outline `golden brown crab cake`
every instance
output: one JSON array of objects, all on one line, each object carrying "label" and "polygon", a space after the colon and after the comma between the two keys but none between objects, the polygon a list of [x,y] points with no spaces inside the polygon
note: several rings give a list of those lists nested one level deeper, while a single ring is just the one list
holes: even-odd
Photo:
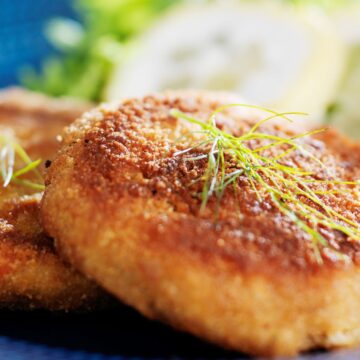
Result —
[{"label": "golden brown crab cake", "polygon": [[[53,240],[45,235],[41,225],[39,204],[42,194],[38,190],[10,182],[5,189],[1,182],[0,194],[0,308],[45,308],[53,310],[64,310],[79,309],[94,305],[100,297],[100,291],[94,283],[88,280],[63,262],[58,256],[54,248]],[[53,157],[59,145],[56,137],[64,127],[89,108],[89,104],[79,103],[66,100],[55,100],[20,89],[11,89],[0,92],[0,123],[1,149],[4,149],[4,141],[10,138],[20,144],[33,161],[40,158],[44,161]],[[38,183],[44,181],[37,175],[31,172],[26,175],[26,179]],[[23,166],[18,157],[15,162],[15,167]],[[39,167],[39,172],[44,170],[44,162]]]},{"label": "golden brown crab cake", "polygon": [[[194,146],[206,135],[197,133],[198,127],[186,120],[172,116],[174,108],[204,122],[216,108],[235,101],[231,98],[209,93],[175,93],[122,101],[119,105],[101,107],[88,113],[69,127],[64,137],[65,143],[52,164],[46,177],[46,190],[42,202],[42,215],[45,228],[55,238],[58,248],[74,265],[123,301],[150,318],[159,320],[225,347],[257,355],[289,355],[317,347],[334,348],[360,344],[360,274],[358,262],[359,245],[349,240],[340,231],[319,229],[327,243],[318,248],[322,257],[315,256],[314,239],[277,206],[272,198],[257,185],[262,201],[258,197],[247,176],[242,173],[233,186],[226,187],[219,205],[216,195],[210,196],[205,210],[201,211],[201,199],[198,195],[204,188],[208,166],[208,145]],[[331,172],[346,179],[359,179],[360,147],[332,130],[321,135],[300,140],[301,145],[323,162],[322,166],[299,149],[288,153],[286,160],[289,167],[297,169],[315,163],[315,173],[307,176],[321,179],[334,190],[346,185],[326,182]],[[251,127],[264,115],[249,108],[227,108],[216,116],[217,127],[237,136],[248,133]],[[348,192],[335,195],[337,191],[323,194],[323,201],[358,223],[360,218],[358,188],[347,184]],[[292,131],[267,122],[258,131],[283,138],[293,136]],[[227,157],[225,161],[227,174],[243,167]],[[274,157],[282,148],[273,147],[268,150]],[[249,148],[263,144],[261,139],[258,144],[248,144]]]}]

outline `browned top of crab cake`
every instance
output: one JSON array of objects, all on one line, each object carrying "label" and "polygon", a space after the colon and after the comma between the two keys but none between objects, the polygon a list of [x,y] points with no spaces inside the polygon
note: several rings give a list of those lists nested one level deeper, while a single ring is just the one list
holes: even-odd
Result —
[{"label": "browned top of crab cake", "polygon": [[[197,126],[171,115],[171,110],[175,108],[197,119],[206,121],[211,113],[222,105],[234,102],[223,96],[218,99],[213,96],[201,94],[197,96],[175,94],[127,100],[117,106],[105,107],[95,110],[73,124],[67,131],[65,145],[51,168],[47,178],[48,187],[46,198],[52,197],[55,191],[61,194],[67,189],[72,189],[68,196],[80,193],[89,209],[96,208],[100,213],[93,221],[116,222],[120,219],[129,219],[132,225],[148,237],[149,246],[166,247],[177,253],[190,250],[205,259],[220,256],[246,269],[264,269],[264,262],[287,268],[317,268],[319,260],[314,257],[314,246],[307,232],[302,229],[276,206],[269,193],[257,185],[257,192],[245,174],[238,177],[235,186],[227,186],[220,202],[215,195],[210,196],[205,210],[201,211],[201,194],[208,165],[208,158],[191,160],[204,154],[204,148],[195,148],[180,155],[181,151],[191,148],[202,140],[204,135],[196,133]],[[283,161],[287,166],[306,169],[312,172],[310,178],[324,181],[338,179],[350,181],[359,178],[359,145],[340,135],[335,130],[329,130],[319,135],[306,137],[299,140],[302,146],[324,165],[299,151],[292,151]],[[346,192],[342,192],[344,185],[333,182],[321,186],[315,190],[326,193],[319,196],[322,202],[357,224],[360,219],[358,186],[346,185]],[[217,127],[237,136],[246,133],[265,114],[247,108],[237,107],[226,109],[216,116]],[[340,232],[320,226],[317,230],[333,248],[357,262],[359,245]],[[296,136],[287,127],[269,122],[259,127],[258,131],[280,137]],[[325,246],[320,249],[323,261],[327,264],[343,264],[343,260]],[[264,156],[274,158],[285,150],[280,147],[271,147]],[[225,160],[227,173],[236,170],[238,165],[228,156]],[[49,226],[50,234],[62,236],[62,228],[69,227],[64,223],[61,228]],[[249,142],[247,146],[255,148],[266,144],[260,138]],[[73,218],[77,221],[75,208]]]}]

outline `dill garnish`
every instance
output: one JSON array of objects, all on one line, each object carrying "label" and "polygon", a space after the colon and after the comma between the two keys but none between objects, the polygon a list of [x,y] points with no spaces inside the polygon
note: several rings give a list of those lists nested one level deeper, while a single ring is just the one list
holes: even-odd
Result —
[{"label": "dill garnish", "polygon": [[[351,240],[360,241],[360,229],[358,223],[335,210],[324,201],[323,196],[332,196],[338,193],[344,193],[355,186],[360,186],[359,181],[344,181],[333,176],[328,175],[327,180],[318,180],[313,172],[286,162],[292,152],[296,152],[306,159],[306,162],[328,174],[328,170],[325,165],[298,140],[325,131],[325,128],[287,137],[259,131],[260,126],[275,118],[282,118],[286,121],[292,121],[289,116],[303,113],[277,113],[268,109],[242,104],[232,104],[220,108],[213,112],[207,121],[201,121],[175,109],[171,111],[172,116],[181,119],[198,127],[197,134],[201,134],[201,140],[193,145],[174,154],[175,157],[184,156],[186,161],[197,161],[206,159],[207,163],[204,173],[201,177],[202,184],[200,212],[205,209],[211,196],[215,196],[218,209],[225,191],[231,184],[235,190],[239,177],[245,177],[260,202],[268,200],[303,231],[311,243],[316,262],[323,263],[321,248],[327,248],[338,257],[346,260],[346,256],[333,247],[322,234],[320,228],[324,228],[341,232]],[[235,106],[256,108],[270,114],[266,118],[256,123],[250,130],[239,136],[235,136],[219,128],[216,123],[216,116],[227,108]],[[192,152],[196,152],[196,156],[191,156]],[[236,165],[229,166],[229,162]]]},{"label": "dill garnish", "polygon": [[[26,152],[13,138],[10,134],[5,135],[0,135],[0,165],[2,181],[2,187],[5,188],[11,183],[17,184],[23,186],[36,190],[44,191],[44,186],[42,183],[42,178],[37,168],[41,163],[41,159],[33,161],[31,159]],[[33,172],[39,181],[39,183],[31,181],[27,179],[20,178],[28,173]],[[17,163],[25,164],[22,167],[18,168]]]}]

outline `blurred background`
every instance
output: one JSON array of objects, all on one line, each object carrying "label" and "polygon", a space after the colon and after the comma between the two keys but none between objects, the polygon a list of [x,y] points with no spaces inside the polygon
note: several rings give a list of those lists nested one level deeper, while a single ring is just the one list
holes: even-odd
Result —
[{"label": "blurred background", "polygon": [[360,0],[62,0],[0,0],[0,87],[18,85],[53,96],[70,96],[98,102],[139,95],[167,89],[188,88],[232,91],[241,95],[246,102],[258,104],[282,111],[309,111],[312,123],[329,123],[360,139]]}]

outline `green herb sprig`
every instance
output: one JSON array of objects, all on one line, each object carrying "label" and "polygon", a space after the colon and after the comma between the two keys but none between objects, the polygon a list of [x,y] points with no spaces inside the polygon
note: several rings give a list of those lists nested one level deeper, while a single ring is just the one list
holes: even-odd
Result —
[{"label": "green herb sprig", "polygon": [[[2,187],[4,188],[8,187],[10,183],[21,185],[31,189],[40,191],[44,190],[44,186],[42,183],[42,177],[38,170],[38,166],[40,165],[42,160],[40,159],[33,161],[31,159],[23,148],[9,135],[0,135],[0,165],[2,181]],[[20,178],[28,173],[33,172],[39,181],[39,183]],[[16,169],[16,164],[18,160],[24,165],[18,169]]]},{"label": "green herb sprig", "polygon": [[[283,137],[259,131],[260,126],[278,117],[291,122],[290,115],[303,115],[303,113],[277,113],[271,110],[244,104],[232,104],[220,108],[213,112],[208,120],[204,122],[179,111],[173,108],[171,115],[201,128],[195,132],[202,134],[200,141],[187,149],[174,153],[175,157],[191,153],[195,151],[203,154],[193,157],[187,156],[185,161],[198,161],[207,158],[207,166],[200,180],[204,183],[200,194],[201,202],[201,207],[200,211],[204,211],[211,197],[216,196],[218,209],[225,191],[231,184],[235,189],[238,179],[245,176],[260,202],[269,197],[273,204],[302,230],[310,240],[315,258],[318,263],[323,263],[321,249],[325,247],[342,259],[346,259],[345,255],[332,247],[329,242],[319,231],[319,226],[332,230],[336,230],[344,234],[351,240],[360,241],[360,228],[358,223],[336,211],[323,200],[322,195],[330,196],[347,191],[352,187],[360,185],[359,181],[345,181],[334,178],[327,180],[317,180],[312,172],[296,166],[286,165],[284,159],[293,152],[297,151],[307,158],[309,162],[327,172],[326,166],[301,144],[299,139],[325,131],[325,129],[316,130],[301,134],[288,137]],[[230,107],[247,107],[260,109],[270,115],[258,122],[247,132],[239,136],[235,136],[223,130],[219,129],[216,123],[216,115]],[[254,148],[249,146],[250,141],[260,142],[264,144]],[[277,148],[276,155],[267,156],[265,151]],[[327,185],[337,185],[337,190],[322,189]],[[236,164],[236,168],[229,171],[229,159]]]}]

